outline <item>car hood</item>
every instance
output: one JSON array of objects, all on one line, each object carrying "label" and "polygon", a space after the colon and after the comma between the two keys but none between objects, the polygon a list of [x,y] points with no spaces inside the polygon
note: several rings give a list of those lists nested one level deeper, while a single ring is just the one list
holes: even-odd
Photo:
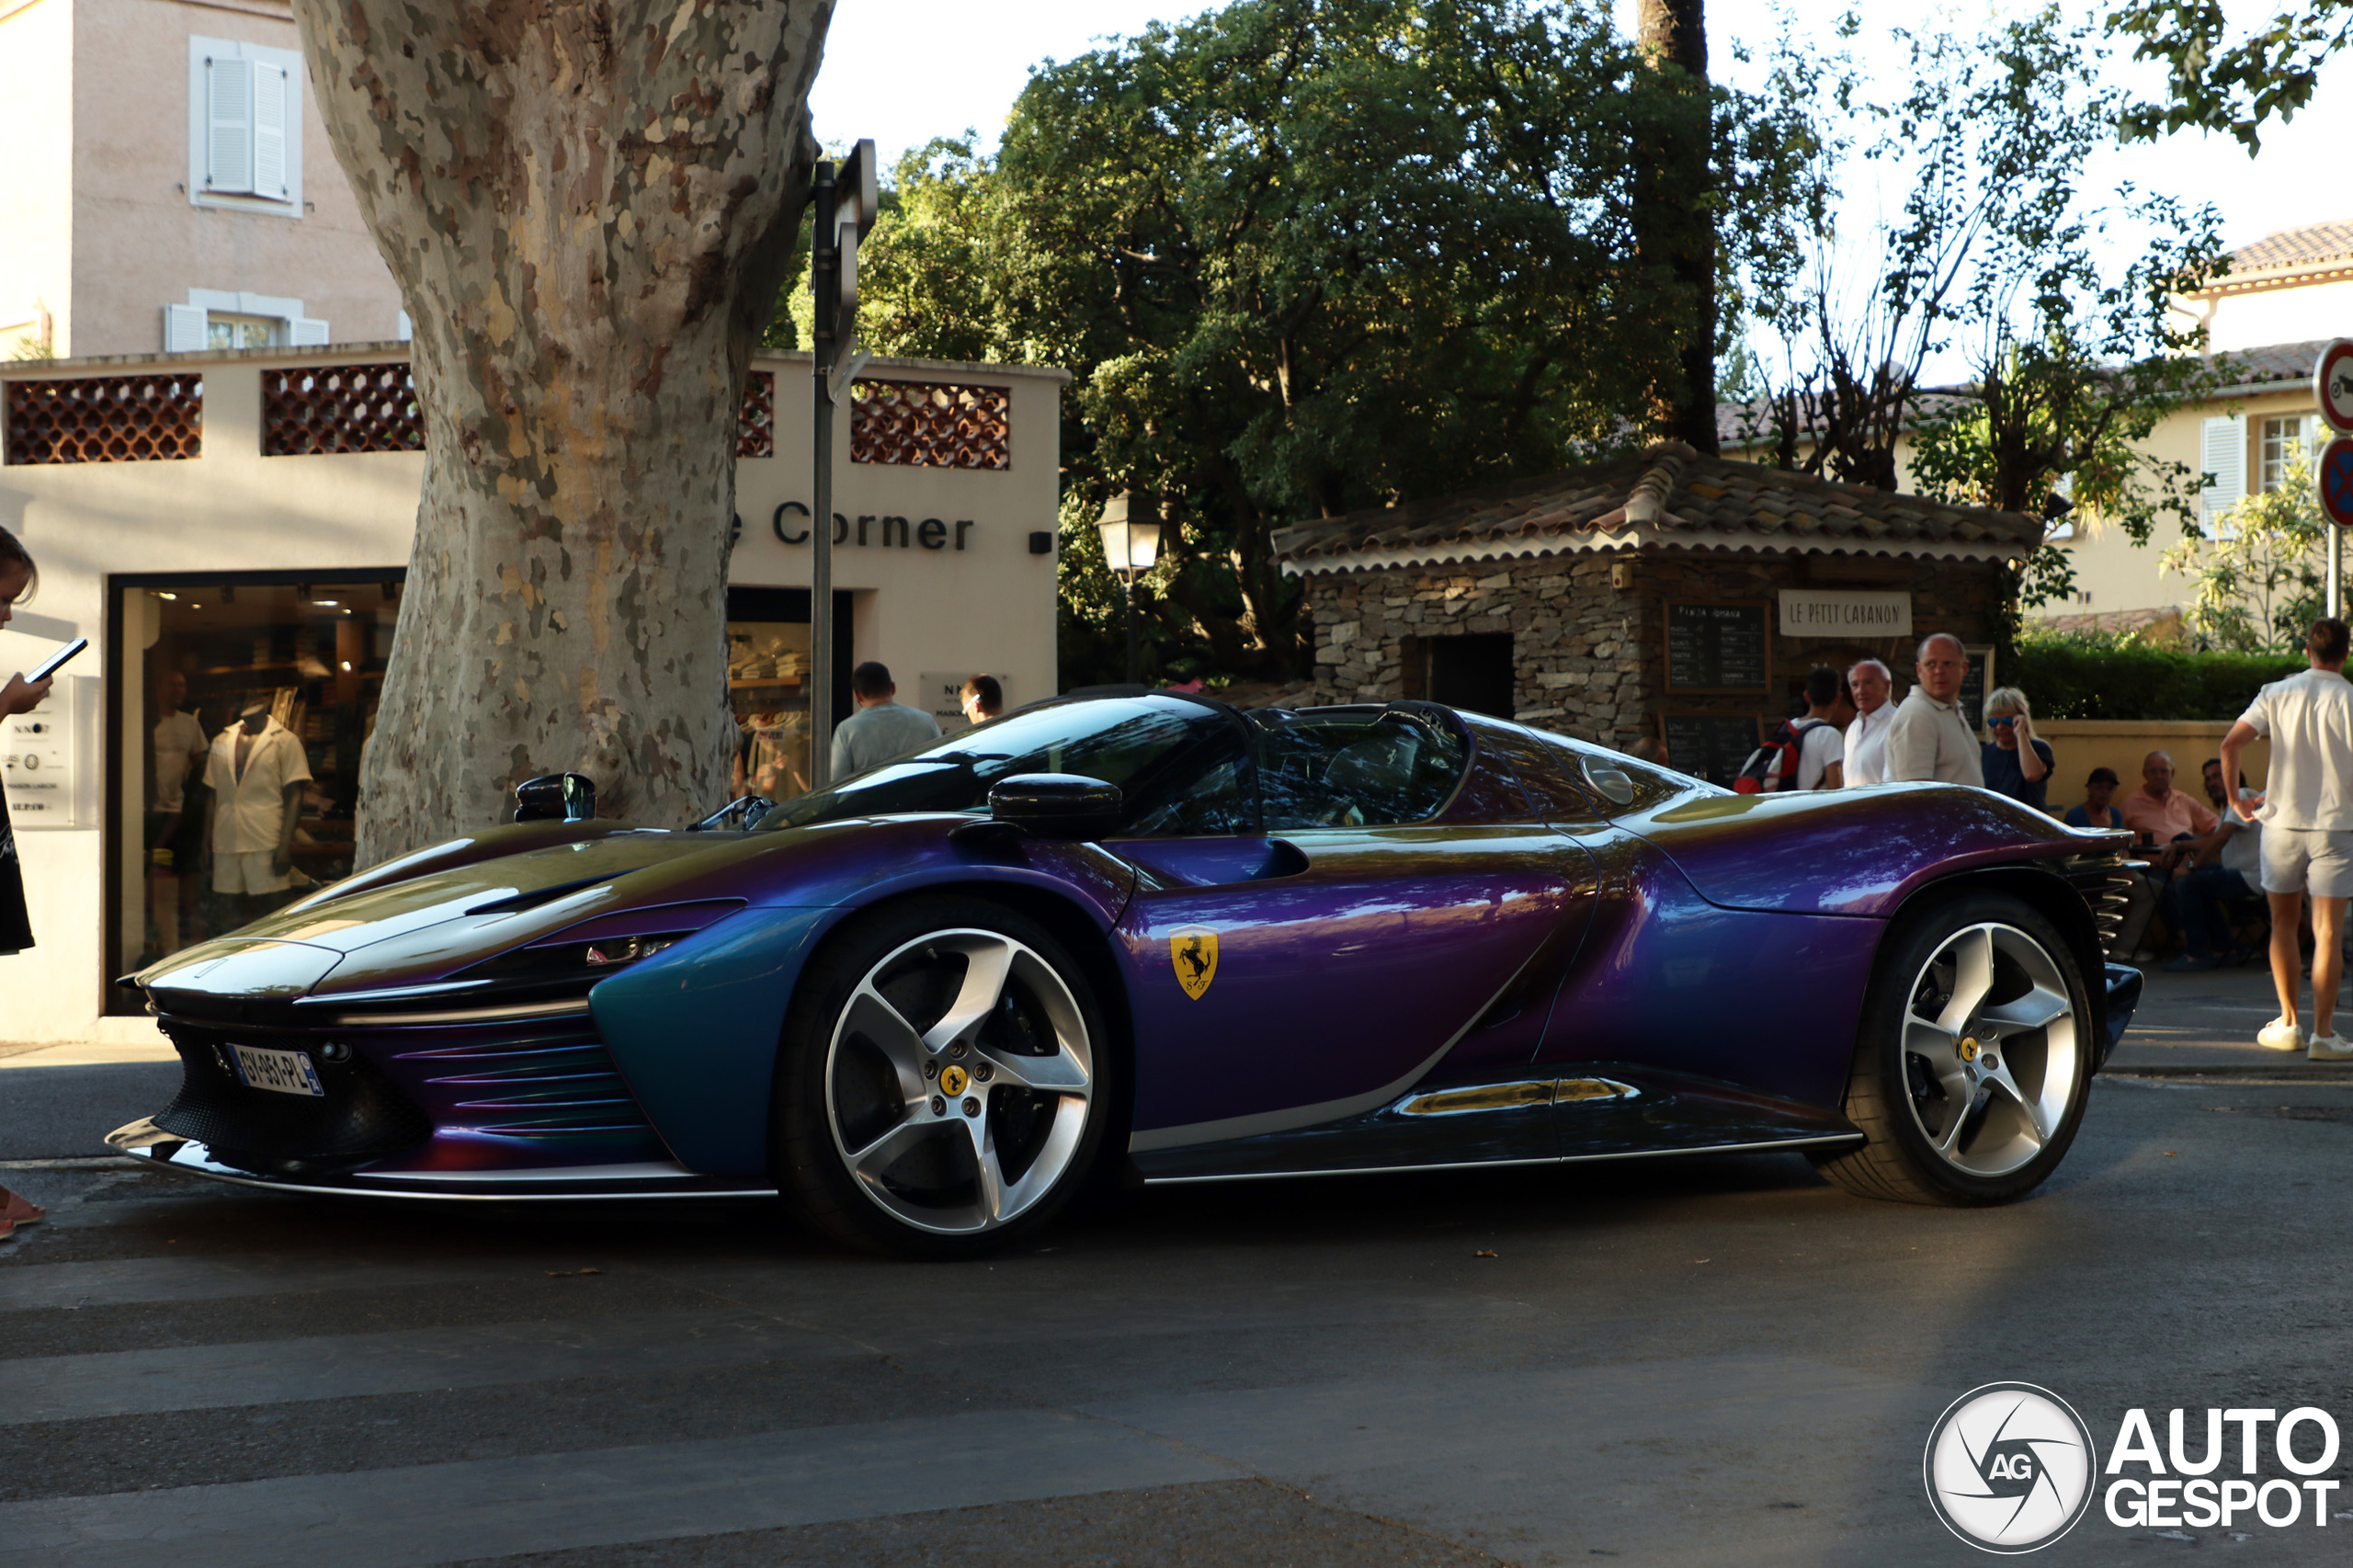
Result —
[{"label": "car hood", "polygon": [[135,983],[152,991],[195,991],[256,997],[335,992],[426,977],[621,911],[651,910],[691,901],[698,917],[726,913],[699,907],[711,902],[740,909],[745,899],[696,900],[698,873],[721,869],[745,852],[742,835],[677,835],[648,830],[529,849],[342,894],[335,889],[259,920],[229,937],[185,949],[137,974]]},{"label": "car hood", "polygon": [[701,931],[747,907],[835,910],[931,884],[983,881],[1027,885],[1078,898],[1108,929],[1134,887],[1135,869],[1096,845],[1046,840],[958,842],[950,834],[972,819],[949,813],[845,819],[762,833],[680,833],[580,824],[564,841],[518,828],[492,830],[371,869],[228,936],[177,953],[131,978],[152,993],[183,992],[256,1001],[340,997],[407,987],[448,985],[459,971],[518,948]]},{"label": "car hood", "polygon": [[1619,821],[1666,854],[1705,899],[1722,907],[1778,912],[1876,916],[1889,915],[1915,887],[1936,876],[1973,866],[2051,859],[2106,851],[2123,843],[2121,835],[2073,829],[2015,801],[1983,789],[1942,784],[1896,784],[1853,790],[1747,795],[1688,795],[1655,810]]}]

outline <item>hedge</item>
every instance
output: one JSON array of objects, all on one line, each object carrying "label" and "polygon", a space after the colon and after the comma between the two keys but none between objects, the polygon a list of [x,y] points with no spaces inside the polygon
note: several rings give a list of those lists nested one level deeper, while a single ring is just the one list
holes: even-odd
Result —
[{"label": "hedge", "polygon": [[2011,659],[1995,671],[1998,682],[2023,689],[2039,718],[2128,721],[2234,720],[2243,712],[2259,687],[2308,667],[2302,654],[2253,654],[2188,652],[2133,643],[2070,637],[2019,638]]}]

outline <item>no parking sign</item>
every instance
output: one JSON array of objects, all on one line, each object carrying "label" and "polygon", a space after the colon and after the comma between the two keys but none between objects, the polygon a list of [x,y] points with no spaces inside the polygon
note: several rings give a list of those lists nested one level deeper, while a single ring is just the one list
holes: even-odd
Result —
[{"label": "no parking sign", "polygon": [[2339,435],[2322,449],[2314,468],[2321,508],[2325,517],[2340,528],[2353,528],[2353,437]]}]

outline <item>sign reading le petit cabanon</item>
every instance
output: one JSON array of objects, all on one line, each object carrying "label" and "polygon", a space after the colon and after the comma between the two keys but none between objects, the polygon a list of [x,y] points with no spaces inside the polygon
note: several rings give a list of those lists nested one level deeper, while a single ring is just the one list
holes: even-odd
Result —
[{"label": "sign reading le petit cabanon", "polygon": [[1779,590],[1780,635],[1795,638],[1848,639],[1910,636],[1913,629],[1911,595],[1907,592],[1797,589]]}]

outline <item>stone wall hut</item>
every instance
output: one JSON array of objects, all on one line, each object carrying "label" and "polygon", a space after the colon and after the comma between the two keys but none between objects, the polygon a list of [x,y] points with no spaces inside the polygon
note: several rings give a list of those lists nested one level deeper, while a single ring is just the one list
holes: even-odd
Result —
[{"label": "stone wall hut", "polygon": [[1907,685],[1917,638],[1948,630],[1976,649],[1995,640],[2012,564],[2041,540],[2042,525],[2025,516],[1870,489],[1699,453],[1682,443],[1662,443],[1634,455],[1566,472],[1315,522],[1276,533],[1277,560],[1305,583],[1319,687],[1342,701],[1427,697],[1621,747],[1643,733],[1666,737],[1679,767],[1720,776],[1727,755],[1755,744],[1756,724],[1787,716],[1809,670],[1877,655]]}]

